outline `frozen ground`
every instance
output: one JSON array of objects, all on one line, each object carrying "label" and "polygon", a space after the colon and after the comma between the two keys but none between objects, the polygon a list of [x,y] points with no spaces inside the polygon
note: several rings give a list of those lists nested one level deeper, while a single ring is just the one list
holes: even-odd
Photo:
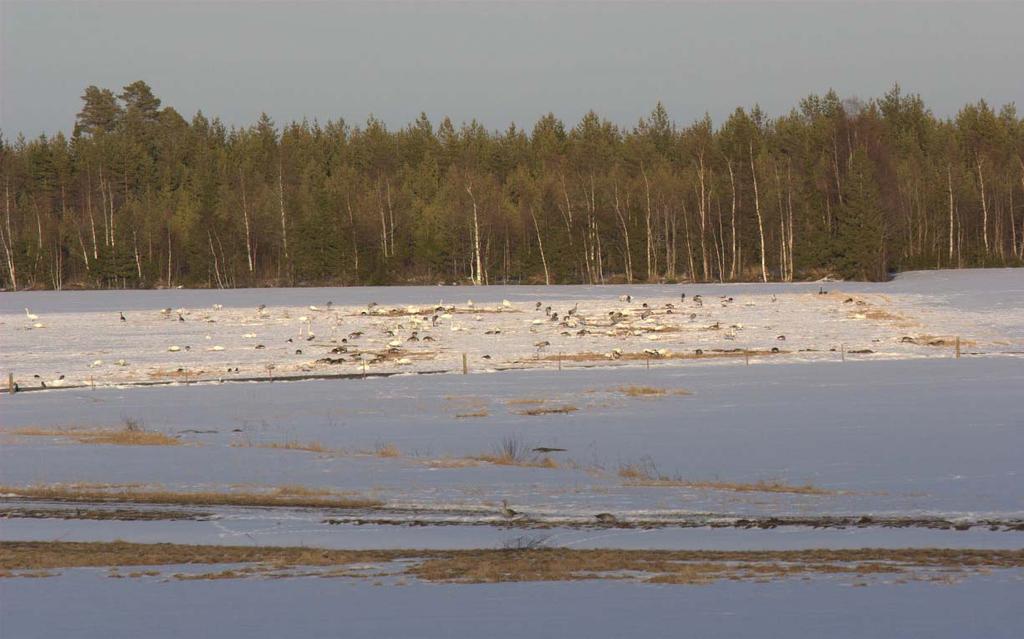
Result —
[{"label": "frozen ground", "polygon": [[[0,396],[0,486],[0,540],[125,541],[350,548],[494,548],[526,536],[551,546],[625,549],[1024,548],[1024,424],[1024,270],[907,273],[890,283],[593,287],[318,289],[3,294],[0,298],[0,361],[26,389],[63,382],[64,388]],[[973,576],[951,585],[877,583],[854,589],[848,579],[672,586],[587,582],[460,586],[318,579],[188,581],[107,578],[104,571],[77,569],[47,579],[0,579],[0,636],[324,636],[492,636],[648,636],[1021,637],[1022,576],[1013,570]],[[66,503],[18,498],[17,489],[56,483],[172,491],[247,492],[285,486],[342,491],[377,499],[382,507],[366,509]],[[180,446],[97,446],[40,431],[117,427],[128,418],[180,439]],[[372,372],[460,371],[464,351],[471,374],[142,387],[135,382],[253,377],[311,374],[357,373]],[[526,446],[566,449],[526,455],[546,467],[502,465],[471,459],[495,452],[508,437]],[[424,306],[411,316],[359,315],[375,299],[384,310]],[[756,350],[754,357],[711,357],[717,350]],[[62,613],[39,621],[54,596],[63,602]],[[142,515],[107,519],[101,513],[128,507]],[[536,300],[560,312],[556,323],[534,308]],[[302,315],[311,318],[312,341],[299,336]],[[651,397],[623,392],[632,385],[663,393]],[[614,513],[617,525],[597,525],[597,513]],[[172,509],[194,518],[152,519]],[[433,310],[439,300],[458,304],[454,312]],[[617,309],[625,314],[613,327],[607,317]],[[503,499],[520,514],[502,516]],[[347,360],[336,364],[314,363],[325,356]],[[952,358],[957,335],[965,356]],[[69,388],[92,378],[97,388]]]},{"label": "frozen ground", "polygon": [[3,361],[23,389],[84,385],[135,384],[321,375],[341,375],[462,370],[462,355],[473,372],[510,368],[546,368],[582,366],[669,365],[743,358],[741,351],[751,351],[755,358],[794,361],[833,361],[843,356],[874,359],[951,357],[956,337],[961,337],[963,351],[976,355],[1020,354],[1024,348],[1024,270],[1006,269],[908,274],[888,283],[757,284],[608,287],[421,287],[378,289],[273,289],[216,291],[120,291],[6,294],[0,298]]},{"label": "frozen ground", "polygon": [[592,582],[475,585],[395,584],[375,585],[368,580],[318,579],[179,581],[158,578],[110,579],[104,570],[79,569],[46,579],[0,579],[0,635],[25,639],[60,636],[87,638],[215,636],[220,637],[474,637],[700,637],[704,638],[753,636],[765,638],[828,637],[833,639],[890,637],[938,639],[972,637],[1017,639],[1024,630],[1019,604],[1024,596],[1024,583],[1019,572],[1003,571],[972,577],[955,585],[930,583],[878,584],[853,588],[849,579],[749,583],[725,582],[689,587]]},{"label": "frozen ground", "polygon": [[[1016,389],[1024,387],[1024,362],[1011,358],[600,370],[316,381],[275,384],[202,385],[139,389],[71,390],[4,397],[1,420],[0,479],[7,485],[66,482],[149,483],[184,490],[240,485],[327,487],[372,494],[392,504],[491,509],[504,498],[533,515],[660,510],[738,514],[887,513],[1015,517],[1024,514],[1023,463],[1024,423]],[[20,427],[94,426],[116,424],[126,417],[142,418],[147,428],[179,436],[186,445],[143,447],[81,445],[61,438],[13,435]],[[691,482],[775,482],[820,487],[826,494],[770,494],[637,485],[619,476],[621,467],[649,465],[660,475]],[[492,451],[509,435],[529,446],[565,448],[550,455],[557,469],[485,464],[456,468],[445,462]],[[558,406],[571,403],[580,409],[575,413],[537,416],[518,414],[523,398]],[[689,395],[632,398],[613,390],[627,384],[690,391]],[[290,443],[322,445],[322,453],[257,447]],[[398,457],[379,457],[373,452],[386,443],[397,447]],[[461,411],[483,409],[487,416],[457,419]]]}]

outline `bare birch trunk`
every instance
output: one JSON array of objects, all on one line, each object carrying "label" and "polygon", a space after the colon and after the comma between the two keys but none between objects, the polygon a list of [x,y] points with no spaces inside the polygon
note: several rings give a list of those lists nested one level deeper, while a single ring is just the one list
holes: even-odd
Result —
[{"label": "bare birch trunk", "polygon": [[108,190],[108,199],[110,210],[110,244],[111,248],[116,248],[115,218],[114,199],[111,185],[109,181],[107,184]]},{"label": "bare birch trunk", "polygon": [[285,210],[283,190],[283,163],[279,160],[279,178],[278,182],[279,190],[279,205],[281,222],[282,238],[282,245],[285,271],[290,281],[290,275],[291,271],[290,264],[290,258],[288,246],[287,235],[286,210]]},{"label": "bare birch trunk", "polygon": [[242,208],[245,231],[245,236],[247,255],[247,263],[250,274],[254,273],[254,261],[252,245],[252,237],[247,206],[247,200],[244,176],[239,170],[242,201]]},{"label": "bare birch trunk", "polygon": [[95,222],[93,213],[93,209],[91,199],[91,173],[88,177],[88,186],[86,190],[86,195],[87,211],[89,216],[93,250],[93,259],[98,261],[98,247]]},{"label": "bare birch trunk", "polygon": [[781,180],[777,164],[773,158],[773,165],[775,177],[777,201],[780,220],[780,278],[784,281],[788,281],[788,267],[786,237],[785,212],[783,206]]},{"label": "bare birch trunk", "polygon": [[989,253],[988,220],[988,214],[987,201],[985,193],[985,187],[982,168],[982,163],[979,158],[976,164],[980,187],[981,202],[982,206],[983,218],[982,230],[984,247],[986,255]]},{"label": "bare birch trunk", "polygon": [[760,252],[762,277],[764,282],[768,282],[766,266],[766,258],[764,232],[762,215],[759,204],[759,192],[753,153],[751,142],[750,149],[750,161],[752,173],[755,201],[755,207],[759,230],[760,242]]},{"label": "bare birch trunk", "polygon": [[613,184],[614,202],[614,206],[617,217],[623,229],[625,266],[627,282],[631,284],[633,280],[632,262],[628,224],[621,210],[616,180]]},{"label": "bare birch trunk", "polygon": [[137,234],[134,228],[132,232],[133,240],[133,249],[134,257],[137,269],[137,276],[140,284],[142,279],[141,258],[138,248],[137,239]]},{"label": "bare birch trunk", "polygon": [[727,159],[727,165],[730,179],[731,195],[731,252],[730,279],[735,280],[737,275],[737,247],[736,218],[737,202],[735,180],[731,159]]},{"label": "bare birch trunk", "polygon": [[211,252],[216,280],[219,288],[223,289],[224,287],[220,272],[217,253],[212,240],[212,236],[208,231],[208,239]]},{"label": "bare birch trunk", "polygon": [[650,186],[646,171],[642,164],[642,175],[645,186],[646,210],[646,248],[647,270],[647,278],[649,282],[654,279],[656,275],[656,258],[653,245],[652,216],[650,193]]},{"label": "bare birch trunk", "polygon": [[14,239],[12,234],[11,225],[10,199],[9,186],[9,179],[5,177],[5,219],[6,233],[3,238],[3,243],[8,270],[13,290],[17,290],[17,279],[16,266],[13,257],[13,243]]},{"label": "bare birch trunk", "polygon": [[354,216],[349,198],[346,195],[346,205],[349,216],[350,227],[350,231],[353,248],[354,266],[354,270],[358,279],[359,265],[359,256],[358,243],[356,238]]},{"label": "bare birch trunk", "polygon": [[385,179],[386,193],[386,199],[388,214],[389,226],[388,237],[389,251],[391,256],[395,256],[394,241],[394,236],[395,228],[394,215],[391,194],[390,183],[389,179]]},{"label": "bare birch trunk", "polygon": [[550,276],[543,245],[542,236],[540,232],[538,222],[533,210],[531,206],[529,210],[536,234],[545,277],[545,285],[550,285]]},{"label": "bare birch trunk", "polygon": [[702,151],[699,155],[699,207],[698,207],[700,222],[700,241],[702,266],[703,280],[708,281],[708,260],[705,242],[707,210],[705,177],[704,155]]},{"label": "bare birch trunk", "polygon": [[108,213],[107,204],[107,194],[105,184],[103,177],[102,166],[99,172],[99,187],[101,195],[101,209],[103,216],[104,232],[105,246],[110,247],[110,225],[107,217]]},{"label": "bare birch trunk", "polygon": [[167,262],[167,284],[168,288],[172,287],[172,241],[170,227],[168,225],[167,232],[168,253]]},{"label": "bare birch trunk", "polygon": [[685,237],[687,252],[690,279],[695,281],[695,267],[688,218],[688,214],[684,203],[683,208],[683,217]]},{"label": "bare birch trunk", "polygon": [[[1020,246],[1018,250],[1018,259],[1024,258],[1024,216],[1022,216],[1022,221],[1020,233],[1021,237]],[[1024,190],[1024,160],[1018,155],[1018,160],[1020,164],[1021,168],[1020,180],[1022,186],[1022,190]]]},{"label": "bare birch trunk", "polygon": [[788,221],[788,254],[790,263],[789,266],[789,281],[793,281],[795,272],[794,255],[794,221],[792,201],[791,163],[787,164],[787,199]]},{"label": "bare birch trunk", "polygon": [[949,208],[949,256],[950,264],[952,265],[954,254],[954,200],[951,173],[951,166],[947,165],[948,204]]},{"label": "bare birch trunk", "polygon": [[466,190],[471,199],[473,212],[473,237],[474,247],[475,269],[474,284],[481,285],[481,280],[482,266],[480,240],[478,212],[477,203],[470,184],[466,184]]},{"label": "bare birch trunk", "polygon": [[84,264],[86,269],[87,273],[91,270],[90,265],[89,255],[86,247],[84,243],[84,239],[80,228],[77,229],[77,234],[82,252]]}]

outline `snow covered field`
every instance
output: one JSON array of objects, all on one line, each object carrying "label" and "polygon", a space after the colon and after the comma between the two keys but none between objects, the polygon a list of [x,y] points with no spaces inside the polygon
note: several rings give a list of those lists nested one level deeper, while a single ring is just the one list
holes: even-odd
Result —
[{"label": "snow covered field", "polygon": [[951,357],[959,336],[964,353],[991,355],[1024,352],[1024,275],[1016,269],[910,274],[889,283],[753,284],[608,287],[442,287],[196,291],[47,292],[6,294],[0,298],[3,362],[21,388],[232,380],[291,376],[352,375],[434,371],[461,372],[463,355],[471,372],[516,368],[543,368],[627,365],[674,365],[742,359],[800,361],[833,361],[842,357],[877,359]]},{"label": "snow covered field", "polygon": [[[695,587],[599,582],[486,584],[473,586],[428,584],[384,585],[338,579],[302,579],[175,581],[152,577],[111,579],[105,571],[78,569],[47,579],[0,580],[0,628],[5,636],[27,639],[57,636],[91,638],[212,636],[223,637],[498,637],[699,637],[708,638],[753,636],[766,638],[827,637],[838,639],[876,637],[955,639],[966,637],[1017,639],[1022,629],[1020,606],[1024,585],[1018,573],[973,577],[954,586],[931,583],[881,584],[855,588],[842,581],[785,581],[768,584],[724,582]],[[52,607],[59,600],[59,615]]]},{"label": "snow covered field", "polygon": [[[1024,270],[907,273],[890,283],[511,288],[431,288],[23,293],[0,295],[0,360],[28,393],[0,396],[0,541],[86,541],[364,549],[497,549],[524,539],[551,548],[710,550],[901,548],[1022,549],[1024,545]],[[489,636],[617,636],[622,634],[724,636],[1020,636],[1023,575],[1018,569],[971,575],[944,585],[873,580],[860,589],[848,578],[781,579],[696,586],[595,582],[458,585],[305,578],[180,581],[142,577],[109,580],[101,569],[77,568],[46,579],[0,579],[0,634],[21,637],[72,634],[78,618],[98,636],[138,636],[138,616],[99,613],[134,606],[159,619],[150,635],[203,634],[224,625],[230,612],[215,602],[244,600],[248,616],[221,636],[279,636],[274,615],[301,616],[307,626],[286,628],[313,636],[329,635],[342,612],[348,636],[478,636],[483,622]],[[102,439],[128,423],[165,445],[124,445]],[[289,497],[279,504],[190,501],[189,494]],[[40,626],[41,601],[74,592],[68,612]],[[276,377],[354,374],[353,379],[217,383],[272,374]],[[197,610],[187,621],[161,616],[166,601]],[[356,497],[366,504],[334,507],[300,501]],[[413,375],[425,371],[461,373],[463,352],[471,374]],[[365,362],[367,373],[401,373],[393,377],[360,379]]]}]

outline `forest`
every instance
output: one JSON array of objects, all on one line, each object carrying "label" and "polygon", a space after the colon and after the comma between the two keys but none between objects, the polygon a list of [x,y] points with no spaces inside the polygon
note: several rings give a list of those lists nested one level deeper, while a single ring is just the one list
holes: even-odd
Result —
[{"label": "forest", "polygon": [[143,80],[118,91],[89,86],[69,137],[62,132],[31,139],[0,132],[0,180],[3,188],[0,281],[5,289],[220,287],[394,284],[536,284],[710,281],[789,281],[832,277],[881,281],[900,270],[1021,265],[1024,259],[1024,124],[1012,103],[997,110],[983,101],[966,105],[951,119],[934,116],[918,95],[903,93],[897,85],[878,100],[841,99],[835,92],[805,97],[788,114],[771,118],[758,107],[738,108],[721,124],[707,117],[677,125],[661,103],[631,128],[615,125],[592,111],[571,127],[549,113],[531,127],[490,131],[475,121],[456,126],[447,117],[435,125],[426,115],[397,130],[372,117],[358,125],[336,120],[277,125],[265,114],[249,127],[230,127],[199,112],[189,120],[161,101]]}]

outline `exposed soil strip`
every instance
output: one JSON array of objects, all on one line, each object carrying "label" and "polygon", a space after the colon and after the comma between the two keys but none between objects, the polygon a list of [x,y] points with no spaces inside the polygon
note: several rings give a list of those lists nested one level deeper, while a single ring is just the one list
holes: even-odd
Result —
[{"label": "exposed soil strip", "polygon": [[292,490],[284,488],[269,492],[179,492],[160,490],[140,490],[128,488],[101,489],[57,485],[49,486],[9,487],[0,485],[0,492],[4,497],[1,502],[44,500],[42,501],[102,504],[116,503],[200,506],[280,507],[373,510],[383,505],[380,501],[355,494],[327,491]]},{"label": "exposed soil strip", "polygon": [[[91,385],[85,384],[54,386],[18,386],[17,393],[37,391],[68,390],[75,389],[94,388],[143,387],[175,385],[237,383],[305,381],[310,380],[344,380],[378,378],[386,378],[401,375],[428,375],[452,373],[452,370],[428,370],[424,371],[404,371],[353,373],[330,373],[284,374],[280,376],[259,376],[222,378],[218,377],[206,377],[187,381],[179,379],[161,380],[109,382]],[[6,387],[0,395],[6,394]]]},{"label": "exposed soil strip", "polygon": [[[430,582],[479,583],[608,579],[683,584],[702,584],[724,579],[760,581],[816,575],[844,575],[860,579],[872,575],[885,575],[901,580],[944,580],[996,569],[1024,569],[1024,550],[884,549],[767,551],[572,550],[561,548],[538,548],[527,540],[524,545],[495,550],[457,550],[435,551],[409,550],[336,550],[288,547],[254,547],[106,542],[0,542],[0,576],[50,576],[53,572],[29,572],[81,567],[243,565],[218,572],[171,575],[183,579],[212,579],[260,576],[376,577],[382,574],[403,575]],[[399,572],[366,571],[367,565],[397,564]],[[154,575],[154,570],[123,575],[113,570],[111,577]]]},{"label": "exposed soil strip", "polygon": [[368,517],[333,517],[322,520],[330,525],[386,525],[416,527],[433,526],[492,526],[525,529],[571,528],[576,529],[608,528],[631,529],[684,528],[700,528],[769,529],[798,527],[820,529],[875,528],[908,528],[965,531],[975,528],[986,528],[992,531],[1024,532],[1024,519],[1005,519],[993,518],[973,520],[954,520],[936,517],[812,516],[774,516],[738,518],[730,515],[700,515],[658,518],[620,518],[608,513],[584,520],[579,518],[561,519],[556,517],[532,518],[522,515],[507,519],[497,513],[489,517],[472,519],[454,518],[441,519]]},{"label": "exposed soil strip", "polygon": [[205,521],[217,518],[214,513],[173,510],[137,509],[117,508],[113,509],[79,508],[72,509],[64,508],[55,509],[51,508],[16,508],[0,508],[0,518],[48,519],[83,520],[101,521],[105,520],[126,521],[178,521],[182,520]]}]

